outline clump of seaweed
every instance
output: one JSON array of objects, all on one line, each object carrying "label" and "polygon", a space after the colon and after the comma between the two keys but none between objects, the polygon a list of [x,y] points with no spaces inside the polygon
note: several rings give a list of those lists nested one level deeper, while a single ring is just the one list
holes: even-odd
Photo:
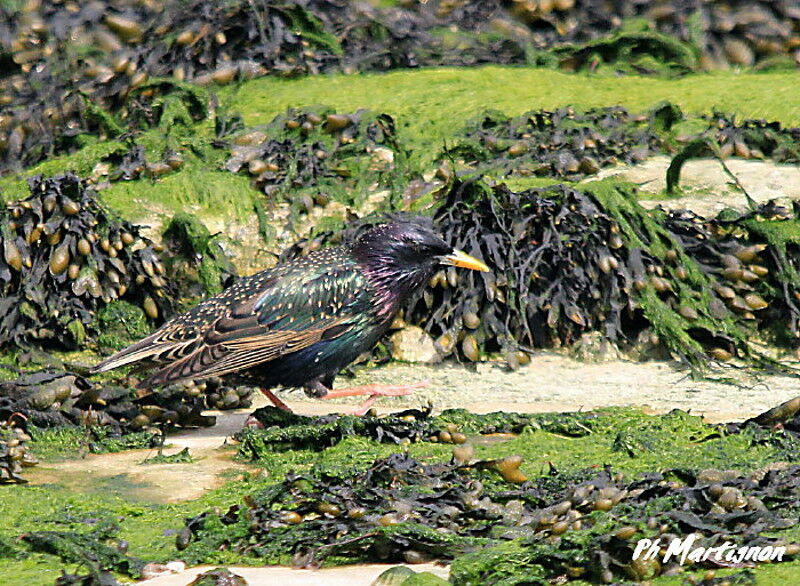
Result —
[{"label": "clump of seaweed", "polygon": [[[555,471],[531,481],[507,474],[513,457],[491,462],[453,459],[450,463],[424,463],[406,454],[394,454],[361,470],[333,471],[328,469],[288,475],[284,481],[244,498],[244,503],[221,513],[207,512],[189,520],[177,539],[188,560],[203,561],[213,550],[225,549],[247,557],[276,561],[292,556],[296,566],[316,566],[331,558],[351,561],[410,562],[455,558],[452,574],[453,584],[529,583],[532,575],[544,583],[553,579],[587,579],[608,582],[625,578],[641,580],[678,571],[680,558],[663,563],[632,558],[634,546],[639,538],[670,540],[693,532],[696,547],[711,547],[723,537],[737,547],[747,543],[772,552],[777,545],[786,547],[784,560],[800,553],[800,547],[773,535],[797,525],[793,513],[799,506],[792,492],[800,481],[800,466],[771,470],[757,478],[733,472],[673,470],[630,479],[608,468],[562,473]],[[515,563],[524,565],[524,571],[506,565],[513,550]],[[715,568],[714,557],[698,563]],[[513,575],[527,582],[510,581]]]},{"label": "clump of seaweed", "polygon": [[226,568],[217,568],[200,574],[187,586],[247,586],[248,582],[242,577]]},{"label": "clump of seaweed", "polygon": [[581,113],[569,106],[552,111],[531,111],[515,117],[508,117],[499,112],[489,111],[468,122],[462,138],[444,152],[445,156],[463,161],[465,165],[483,172],[489,171],[505,176],[512,173],[522,176],[551,176],[574,180],[597,173],[601,168],[622,163],[638,163],[662,148],[663,141],[650,125],[646,115],[634,116],[622,107],[594,108]]},{"label": "clump of seaweed", "polygon": [[206,409],[233,409],[250,407],[253,388],[226,386],[218,377],[202,381],[189,381],[165,387],[157,391],[141,391],[132,387],[130,381],[110,382],[95,382],[72,372],[53,370],[44,370],[33,373],[20,372],[14,380],[0,381],[0,418],[23,417],[29,425],[39,429],[79,426],[92,430],[93,437],[88,443],[95,441],[99,444],[136,432],[160,433],[175,426],[186,427],[206,427],[216,424],[216,416],[202,414]]},{"label": "clump of seaweed", "polygon": [[[760,119],[745,119],[738,122],[735,116],[717,112],[702,117],[708,122],[709,128],[702,134],[712,137],[719,145],[721,157],[733,156],[746,159],[760,159],[769,158],[779,163],[800,163],[800,128],[785,128],[779,122]],[[687,142],[691,137],[682,137]]]},{"label": "clump of seaweed", "polygon": [[332,415],[312,417],[289,413],[273,407],[256,409],[252,416],[259,424],[258,428],[247,427],[234,436],[239,442],[238,454],[250,460],[258,461],[277,451],[328,448],[347,438],[357,436],[383,443],[406,445],[421,441],[460,445],[466,443],[468,434],[509,434],[520,433],[526,428],[537,429],[573,437],[579,437],[590,434],[596,417],[596,413],[528,414],[501,412],[477,415],[462,409],[448,409],[433,417],[430,409],[412,409],[380,416],[368,414],[362,417],[343,415]]},{"label": "clump of seaweed", "polygon": [[86,574],[70,574],[62,570],[62,575],[54,582],[60,586],[94,584],[108,586],[119,585],[113,574],[117,573],[134,578],[141,577],[145,561],[127,554],[124,547],[106,543],[115,536],[119,529],[105,521],[100,527],[85,533],[73,531],[37,531],[24,534],[21,538],[31,551],[57,556],[66,564],[77,564],[78,571],[84,570]]},{"label": "clump of seaweed", "polygon": [[737,120],[735,116],[717,112],[691,120],[690,131],[679,123],[690,121],[676,105],[662,101],[646,113],[634,114],[619,106],[578,110],[572,107],[565,107],[550,111],[545,110],[531,111],[512,117],[496,111],[487,111],[468,122],[453,145],[443,151],[442,159],[453,160],[463,169],[500,176],[538,176],[563,178],[574,181],[596,174],[603,168],[620,164],[636,164],[655,154],[675,152],[681,145],[698,141],[709,141],[707,145],[693,155],[759,159],[770,158],[779,163],[790,163],[800,161],[800,152],[797,145],[800,129],[783,127],[779,122],[753,119]]},{"label": "clump of seaweed", "polygon": [[22,477],[22,468],[35,466],[38,462],[29,449],[28,442],[32,439],[25,430],[25,417],[18,413],[13,413],[5,420],[0,422],[0,484],[13,483],[23,483],[27,481]]},{"label": "clump of seaweed", "polygon": [[494,271],[480,276],[442,273],[405,312],[406,321],[420,324],[435,337],[441,352],[476,361],[486,353],[500,351],[511,366],[529,361],[520,348],[572,345],[585,333],[598,330],[611,343],[634,343],[644,333],[657,336],[671,351],[695,365],[705,361],[702,343],[709,339],[744,349],[745,331],[725,314],[716,314],[710,306],[708,283],[659,220],[636,202],[633,186],[599,181],[579,190],[562,185],[530,189],[516,194],[503,184],[490,187],[479,181],[456,181],[435,216],[447,241],[488,262]]},{"label": "clump of seaweed", "polygon": [[[800,307],[797,300],[800,295],[800,281],[797,270],[797,257],[800,253],[797,211],[770,201],[746,212],[724,211],[715,218],[707,219],[687,210],[673,210],[665,216],[665,225],[708,278],[715,295],[715,306],[718,312],[724,312],[722,304],[739,319],[755,323],[760,331],[780,344],[796,347],[800,338]],[[717,358],[726,359],[726,353],[718,349],[715,353]]]},{"label": "clump of seaweed", "polygon": [[175,282],[180,284],[179,298],[188,302],[204,296],[217,294],[230,285],[237,276],[236,270],[222,248],[216,234],[212,235],[206,227],[192,214],[181,212],[173,216],[163,234],[163,244],[170,253],[166,261],[167,269]]},{"label": "clump of seaweed", "polygon": [[394,183],[396,166],[394,161],[406,155],[398,145],[394,121],[390,116],[362,110],[349,114],[338,113],[328,108],[299,110],[291,109],[267,125],[249,128],[226,138],[231,142],[231,156],[223,166],[233,173],[245,171],[250,174],[256,187],[267,195],[269,204],[283,200],[290,200],[298,212],[310,212],[315,205],[326,206],[334,195],[362,198],[368,188],[377,183],[390,186]]},{"label": "clump of seaweed", "polygon": [[98,201],[96,193],[72,173],[46,179],[37,176],[30,181],[31,195],[21,201],[9,203],[2,212],[2,255],[0,262],[0,346],[35,344],[75,348],[81,346],[98,333],[94,328],[94,314],[119,298],[143,308],[149,319],[156,320],[171,309],[169,290],[159,246],[141,235],[137,227],[110,214]]},{"label": "clump of seaweed", "polygon": [[[275,2],[234,2],[221,5],[197,0],[190,3],[175,1],[156,6],[122,0],[109,3],[106,9],[83,5],[67,10],[57,5],[33,3],[18,7],[0,7],[0,48],[10,71],[0,83],[0,97],[7,113],[0,120],[0,160],[12,169],[33,164],[48,156],[82,147],[85,134],[103,137],[117,136],[132,127],[148,126],[169,110],[169,101],[190,118],[204,117],[204,109],[197,107],[184,80],[198,86],[222,85],[264,75],[294,76],[333,71],[368,71],[432,64],[463,64],[524,61],[524,43],[516,37],[501,39],[473,34],[473,30],[486,29],[492,14],[504,15],[505,9],[492,3],[452,7],[439,17],[431,6],[401,6],[376,9],[359,3],[315,1],[290,4]],[[460,44],[453,44],[433,32],[453,18],[464,31]],[[184,105],[179,107],[174,99],[176,91]]]}]

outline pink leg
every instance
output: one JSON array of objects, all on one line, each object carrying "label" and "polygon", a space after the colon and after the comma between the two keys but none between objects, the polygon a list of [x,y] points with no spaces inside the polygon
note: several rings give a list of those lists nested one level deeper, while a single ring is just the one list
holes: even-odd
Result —
[{"label": "pink leg", "polygon": [[352,415],[363,416],[372,406],[378,397],[387,396],[403,396],[411,394],[415,390],[429,386],[429,381],[422,381],[420,382],[404,385],[390,385],[372,384],[333,390],[331,390],[321,398],[326,399],[354,396],[367,395],[368,397]]},{"label": "pink leg", "polygon": [[267,397],[274,406],[285,411],[292,412],[291,408],[290,408],[279,398],[270,390],[265,388],[260,388],[261,392]]},{"label": "pink leg", "polygon": [[[261,392],[265,395],[274,406],[282,410],[292,413],[291,407],[289,407],[269,389],[261,388]],[[263,429],[264,426],[252,415],[250,415],[243,426],[258,429]]]},{"label": "pink leg", "polygon": [[390,396],[403,396],[411,394],[414,390],[427,387],[430,381],[420,381],[420,382],[404,385],[393,385],[371,384],[340,389],[335,389],[329,390],[327,394],[322,397],[324,399],[331,399],[343,397],[366,395],[371,397]]}]

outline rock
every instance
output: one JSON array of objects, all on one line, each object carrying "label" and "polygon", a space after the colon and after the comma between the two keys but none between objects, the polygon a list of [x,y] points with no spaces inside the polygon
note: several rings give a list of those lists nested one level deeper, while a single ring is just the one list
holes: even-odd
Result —
[{"label": "rock", "polygon": [[143,579],[147,580],[175,573],[180,573],[185,571],[185,563],[181,561],[172,561],[165,564],[161,564],[153,562],[146,565],[142,568],[141,574]]},{"label": "rock", "polygon": [[409,577],[403,582],[403,586],[445,586],[449,585],[449,582],[429,572],[421,572]]},{"label": "rock", "polygon": [[386,570],[372,582],[371,586],[400,586],[411,576],[416,575],[416,572],[404,566],[396,566]]},{"label": "rock", "polygon": [[433,338],[417,326],[408,326],[391,335],[390,340],[392,350],[392,359],[414,363],[434,363],[439,362],[441,358],[434,345]]},{"label": "rock", "polygon": [[373,161],[383,168],[391,168],[394,163],[394,152],[386,147],[377,147],[373,149],[372,154]]},{"label": "rock", "polygon": [[232,572],[226,568],[218,568],[205,572],[201,574],[193,581],[188,586],[247,586],[247,581],[242,577]]},{"label": "rock", "polygon": [[616,346],[610,342],[599,332],[590,332],[582,335],[580,340],[575,344],[571,350],[573,357],[579,360],[596,363],[617,361],[620,357],[619,351]]}]

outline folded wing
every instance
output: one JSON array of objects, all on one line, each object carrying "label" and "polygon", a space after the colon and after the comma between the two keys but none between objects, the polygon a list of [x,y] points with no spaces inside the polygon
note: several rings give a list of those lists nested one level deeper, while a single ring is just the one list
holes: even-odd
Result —
[{"label": "folded wing", "polygon": [[246,369],[323,341],[339,337],[354,326],[359,315],[366,284],[360,273],[349,263],[345,262],[336,267],[304,264],[288,265],[242,279],[221,294],[202,303],[189,312],[169,322],[148,337],[101,362],[93,371],[100,372],[143,360],[160,365],[160,369],[140,384],[146,388],[190,378],[203,378],[222,375]]}]

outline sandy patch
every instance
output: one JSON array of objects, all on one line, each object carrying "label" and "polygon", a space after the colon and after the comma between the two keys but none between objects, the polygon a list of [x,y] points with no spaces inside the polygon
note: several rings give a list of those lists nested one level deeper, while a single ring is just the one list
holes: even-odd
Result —
[{"label": "sandy patch", "polygon": [[[659,205],[672,209],[690,209],[701,215],[714,216],[725,207],[746,208],[746,198],[732,183],[731,179],[724,171],[720,163],[714,159],[699,159],[686,162],[682,168],[680,185],[687,195],[680,198],[643,200],[639,203],[649,208]],[[724,162],[755,201],[764,202],[773,199],[787,200],[800,197],[800,165],[781,165],[768,161],[733,159]],[[635,166],[615,167],[602,170],[598,175],[586,180],[591,181],[612,176],[638,183],[642,192],[659,195],[666,189],[666,171],[671,161],[668,156],[655,156]]]},{"label": "sandy patch", "polygon": [[[284,567],[268,567],[264,568],[246,567],[229,567],[230,571],[245,578],[250,586],[269,586],[274,585],[291,586],[370,586],[373,580],[393,565],[370,564],[355,566],[346,566],[314,570],[296,569]],[[199,566],[180,573],[164,576],[141,582],[142,586],[184,586],[192,581],[196,576],[218,566]],[[432,564],[419,564],[411,567],[418,572],[429,572],[446,579],[449,572],[448,568]]]}]

